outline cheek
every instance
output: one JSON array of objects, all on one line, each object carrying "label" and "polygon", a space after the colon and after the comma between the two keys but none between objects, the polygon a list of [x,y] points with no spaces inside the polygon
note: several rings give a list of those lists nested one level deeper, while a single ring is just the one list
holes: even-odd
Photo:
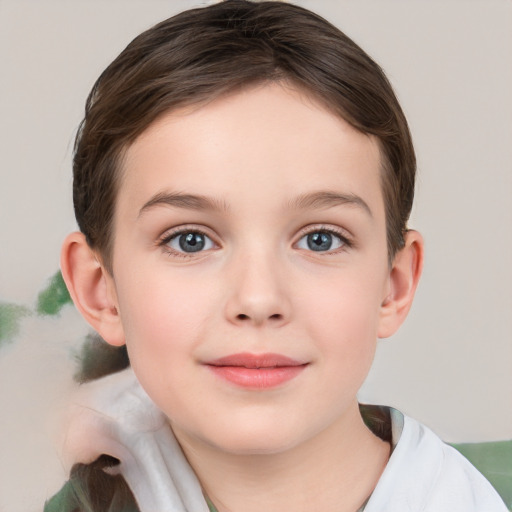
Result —
[{"label": "cheek", "polygon": [[196,397],[200,397],[202,393],[194,392],[194,383],[190,381],[190,376],[195,374],[195,364],[194,353],[207,331],[208,305],[206,294],[198,295],[197,290],[189,283],[182,283],[179,279],[167,280],[146,275],[146,279],[123,280],[123,287],[119,292],[119,304],[131,366],[145,390],[162,410],[168,415],[172,411],[182,411],[191,393]]},{"label": "cheek", "polygon": [[[369,367],[373,358],[377,337],[380,297],[379,288],[374,284],[380,281],[378,276],[369,277],[356,276],[352,279],[333,279],[330,284],[322,289],[315,289],[310,297],[308,320],[308,329],[324,357],[345,363],[348,373],[357,372],[359,367]],[[353,365],[354,361],[361,363]]]},{"label": "cheek", "polygon": [[123,288],[118,290],[120,311],[127,345],[133,368],[139,368],[146,373],[163,374],[171,368],[179,369],[181,364],[188,359],[189,364],[195,348],[202,340],[210,322],[212,302],[206,290],[197,288],[191,280],[178,277],[171,279],[162,274],[155,276],[148,273],[128,281],[123,279]]},{"label": "cheek", "polygon": [[[181,332],[187,332],[191,334],[200,326],[200,321],[207,313],[210,300],[208,291],[193,279],[171,273],[147,271],[148,272],[120,280],[124,286],[118,292],[123,324],[127,331],[127,337],[136,337],[128,342],[137,343],[139,338],[150,342],[172,337],[178,337]],[[153,341],[150,334],[157,335]]]}]

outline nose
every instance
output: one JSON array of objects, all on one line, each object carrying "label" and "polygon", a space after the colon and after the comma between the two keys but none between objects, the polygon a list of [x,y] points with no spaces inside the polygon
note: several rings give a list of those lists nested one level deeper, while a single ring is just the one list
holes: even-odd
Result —
[{"label": "nose", "polygon": [[226,305],[226,315],[229,322],[240,325],[266,326],[281,327],[290,321],[291,307],[286,279],[283,269],[274,258],[261,254],[254,254],[244,257],[240,257],[235,269],[231,268],[230,291]]}]

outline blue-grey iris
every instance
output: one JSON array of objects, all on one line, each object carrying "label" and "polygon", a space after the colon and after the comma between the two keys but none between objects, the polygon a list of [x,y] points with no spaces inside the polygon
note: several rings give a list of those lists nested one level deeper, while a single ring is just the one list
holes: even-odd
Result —
[{"label": "blue-grey iris", "polygon": [[179,237],[179,245],[182,250],[186,252],[196,252],[202,250],[205,246],[205,236],[200,233],[187,233],[189,234],[184,234]]},{"label": "blue-grey iris", "polygon": [[332,245],[332,235],[328,233],[324,232],[315,232],[307,235],[307,242],[308,248],[314,251],[326,251],[330,249]]}]

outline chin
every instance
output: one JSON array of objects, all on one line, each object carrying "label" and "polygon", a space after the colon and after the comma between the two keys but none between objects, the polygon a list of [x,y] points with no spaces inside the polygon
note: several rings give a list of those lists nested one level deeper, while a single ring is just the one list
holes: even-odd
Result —
[{"label": "chin", "polygon": [[296,444],[290,442],[290,439],[263,439],[258,436],[248,437],[241,437],[237,435],[234,439],[232,438],[223,442],[215,442],[215,446],[218,450],[228,454],[239,456],[272,455],[283,453],[291,449]]},{"label": "chin", "polygon": [[242,456],[259,455],[271,455],[286,452],[302,442],[307,437],[299,432],[296,425],[287,425],[282,422],[260,422],[255,421],[251,423],[247,422],[241,423],[232,422],[228,425],[217,425],[215,429],[211,423],[205,436],[201,436],[205,442],[215,449],[229,454]]}]

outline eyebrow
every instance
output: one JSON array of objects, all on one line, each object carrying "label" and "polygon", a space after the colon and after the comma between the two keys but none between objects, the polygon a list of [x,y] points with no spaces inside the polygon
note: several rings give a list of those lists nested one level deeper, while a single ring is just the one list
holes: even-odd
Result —
[{"label": "eyebrow", "polygon": [[139,212],[139,217],[147,211],[157,206],[161,206],[163,205],[186,209],[197,210],[224,211],[228,211],[228,205],[223,201],[219,200],[202,195],[199,195],[176,192],[171,193],[167,192],[159,192],[150,198],[142,207]]},{"label": "eyebrow", "polygon": [[291,207],[297,209],[313,209],[328,208],[343,205],[355,206],[362,209],[372,217],[373,217],[372,211],[366,202],[361,197],[354,194],[337,193],[330,191],[319,191],[301,195],[294,199],[290,204]]},{"label": "eyebrow", "polygon": [[[224,201],[202,195],[190,194],[178,192],[159,192],[150,198],[142,207],[139,212],[138,217],[147,211],[157,206],[170,206],[184,209],[199,210],[222,211],[229,211],[229,207]],[[319,191],[300,195],[288,203],[292,209],[314,209],[329,208],[341,205],[352,205],[360,208],[373,217],[371,210],[368,205],[361,197],[354,194],[347,194],[328,191]]]}]

